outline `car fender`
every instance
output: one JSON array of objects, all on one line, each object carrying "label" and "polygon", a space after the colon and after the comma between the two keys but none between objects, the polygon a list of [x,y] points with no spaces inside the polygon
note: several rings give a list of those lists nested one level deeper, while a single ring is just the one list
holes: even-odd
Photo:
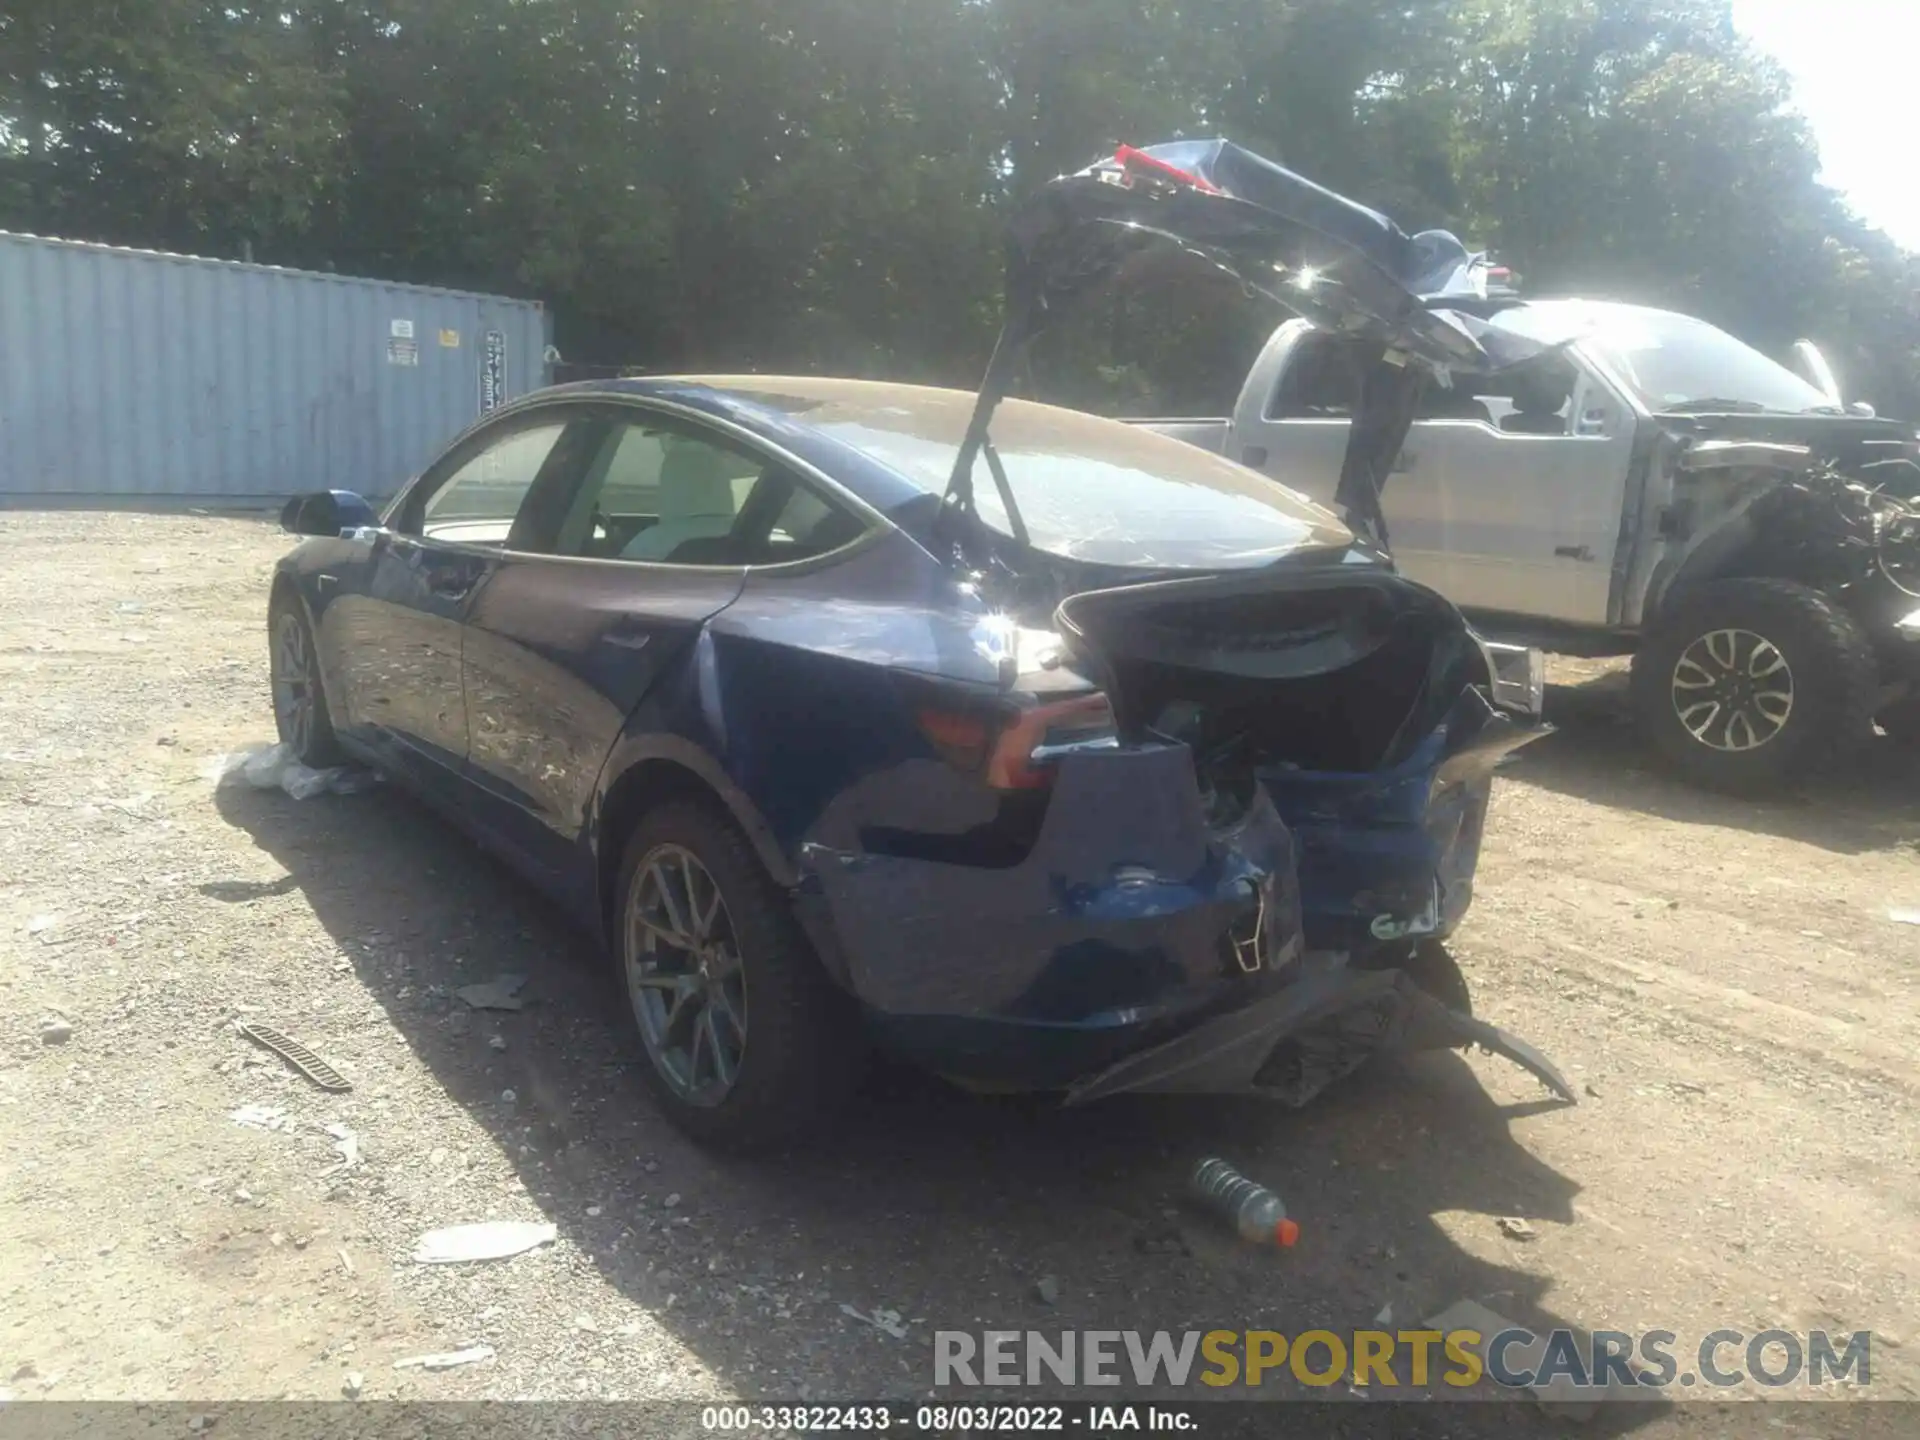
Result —
[{"label": "car fender", "polygon": [[619,739],[604,764],[586,829],[593,843],[596,865],[603,861],[604,817],[608,801],[635,772],[648,765],[676,766],[717,798],[752,845],[774,881],[788,890],[798,885],[801,877],[792,860],[784,853],[770,825],[754,802],[728,775],[718,760],[693,739],[673,733],[644,733],[631,729]]}]

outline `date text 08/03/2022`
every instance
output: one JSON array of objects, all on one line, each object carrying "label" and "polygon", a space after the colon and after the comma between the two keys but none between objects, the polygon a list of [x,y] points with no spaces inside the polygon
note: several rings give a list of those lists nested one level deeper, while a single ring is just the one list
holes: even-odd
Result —
[{"label": "date text 08/03/2022", "polygon": [[992,1433],[1085,1431],[1096,1434],[1130,1430],[1191,1433],[1198,1428],[1190,1408],[1168,1404],[1024,1405],[894,1403],[843,1405],[724,1405],[704,1407],[700,1418],[703,1430],[740,1433],[847,1432],[896,1430],[942,1434],[958,1431]]}]

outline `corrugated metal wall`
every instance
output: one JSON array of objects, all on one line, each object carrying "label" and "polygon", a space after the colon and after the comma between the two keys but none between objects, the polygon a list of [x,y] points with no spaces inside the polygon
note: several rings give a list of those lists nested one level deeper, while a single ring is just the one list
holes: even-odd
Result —
[{"label": "corrugated metal wall", "polygon": [[303,491],[347,487],[373,498],[388,496],[487,406],[545,385],[548,318],[540,304],[451,291],[0,233],[0,504],[133,502],[263,504]]}]

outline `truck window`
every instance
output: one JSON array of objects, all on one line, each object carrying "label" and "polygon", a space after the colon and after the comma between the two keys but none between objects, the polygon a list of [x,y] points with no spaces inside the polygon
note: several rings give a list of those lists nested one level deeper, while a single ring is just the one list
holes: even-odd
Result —
[{"label": "truck window", "polygon": [[1269,402],[1267,420],[1351,418],[1356,409],[1361,389],[1361,371],[1356,344],[1342,337],[1320,333],[1308,333],[1296,345]]},{"label": "truck window", "polygon": [[1416,420],[1474,420],[1510,434],[1562,436],[1569,434],[1569,418],[1577,376],[1572,366],[1560,356],[1547,356],[1496,376],[1454,375],[1451,388],[1432,381],[1423,390]]}]

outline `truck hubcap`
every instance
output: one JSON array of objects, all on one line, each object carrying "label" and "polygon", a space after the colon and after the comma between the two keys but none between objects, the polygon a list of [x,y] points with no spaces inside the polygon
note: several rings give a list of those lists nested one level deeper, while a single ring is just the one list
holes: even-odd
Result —
[{"label": "truck hubcap", "polygon": [[1747,630],[1730,628],[1708,632],[1691,643],[1676,661],[1671,680],[1672,703],[1677,719],[1694,739],[1714,750],[1738,752],[1753,750],[1775,738],[1787,724],[1794,705],[1794,678],[1784,655],[1768,639]]},{"label": "truck hubcap", "polygon": [[715,879],[692,853],[677,845],[660,845],[644,856],[630,892],[625,937],[625,970],[630,1003],[653,1065],[675,1093],[691,1103],[710,1106],[720,1104],[735,1086],[744,1052],[747,1028],[745,977],[729,912]]}]

